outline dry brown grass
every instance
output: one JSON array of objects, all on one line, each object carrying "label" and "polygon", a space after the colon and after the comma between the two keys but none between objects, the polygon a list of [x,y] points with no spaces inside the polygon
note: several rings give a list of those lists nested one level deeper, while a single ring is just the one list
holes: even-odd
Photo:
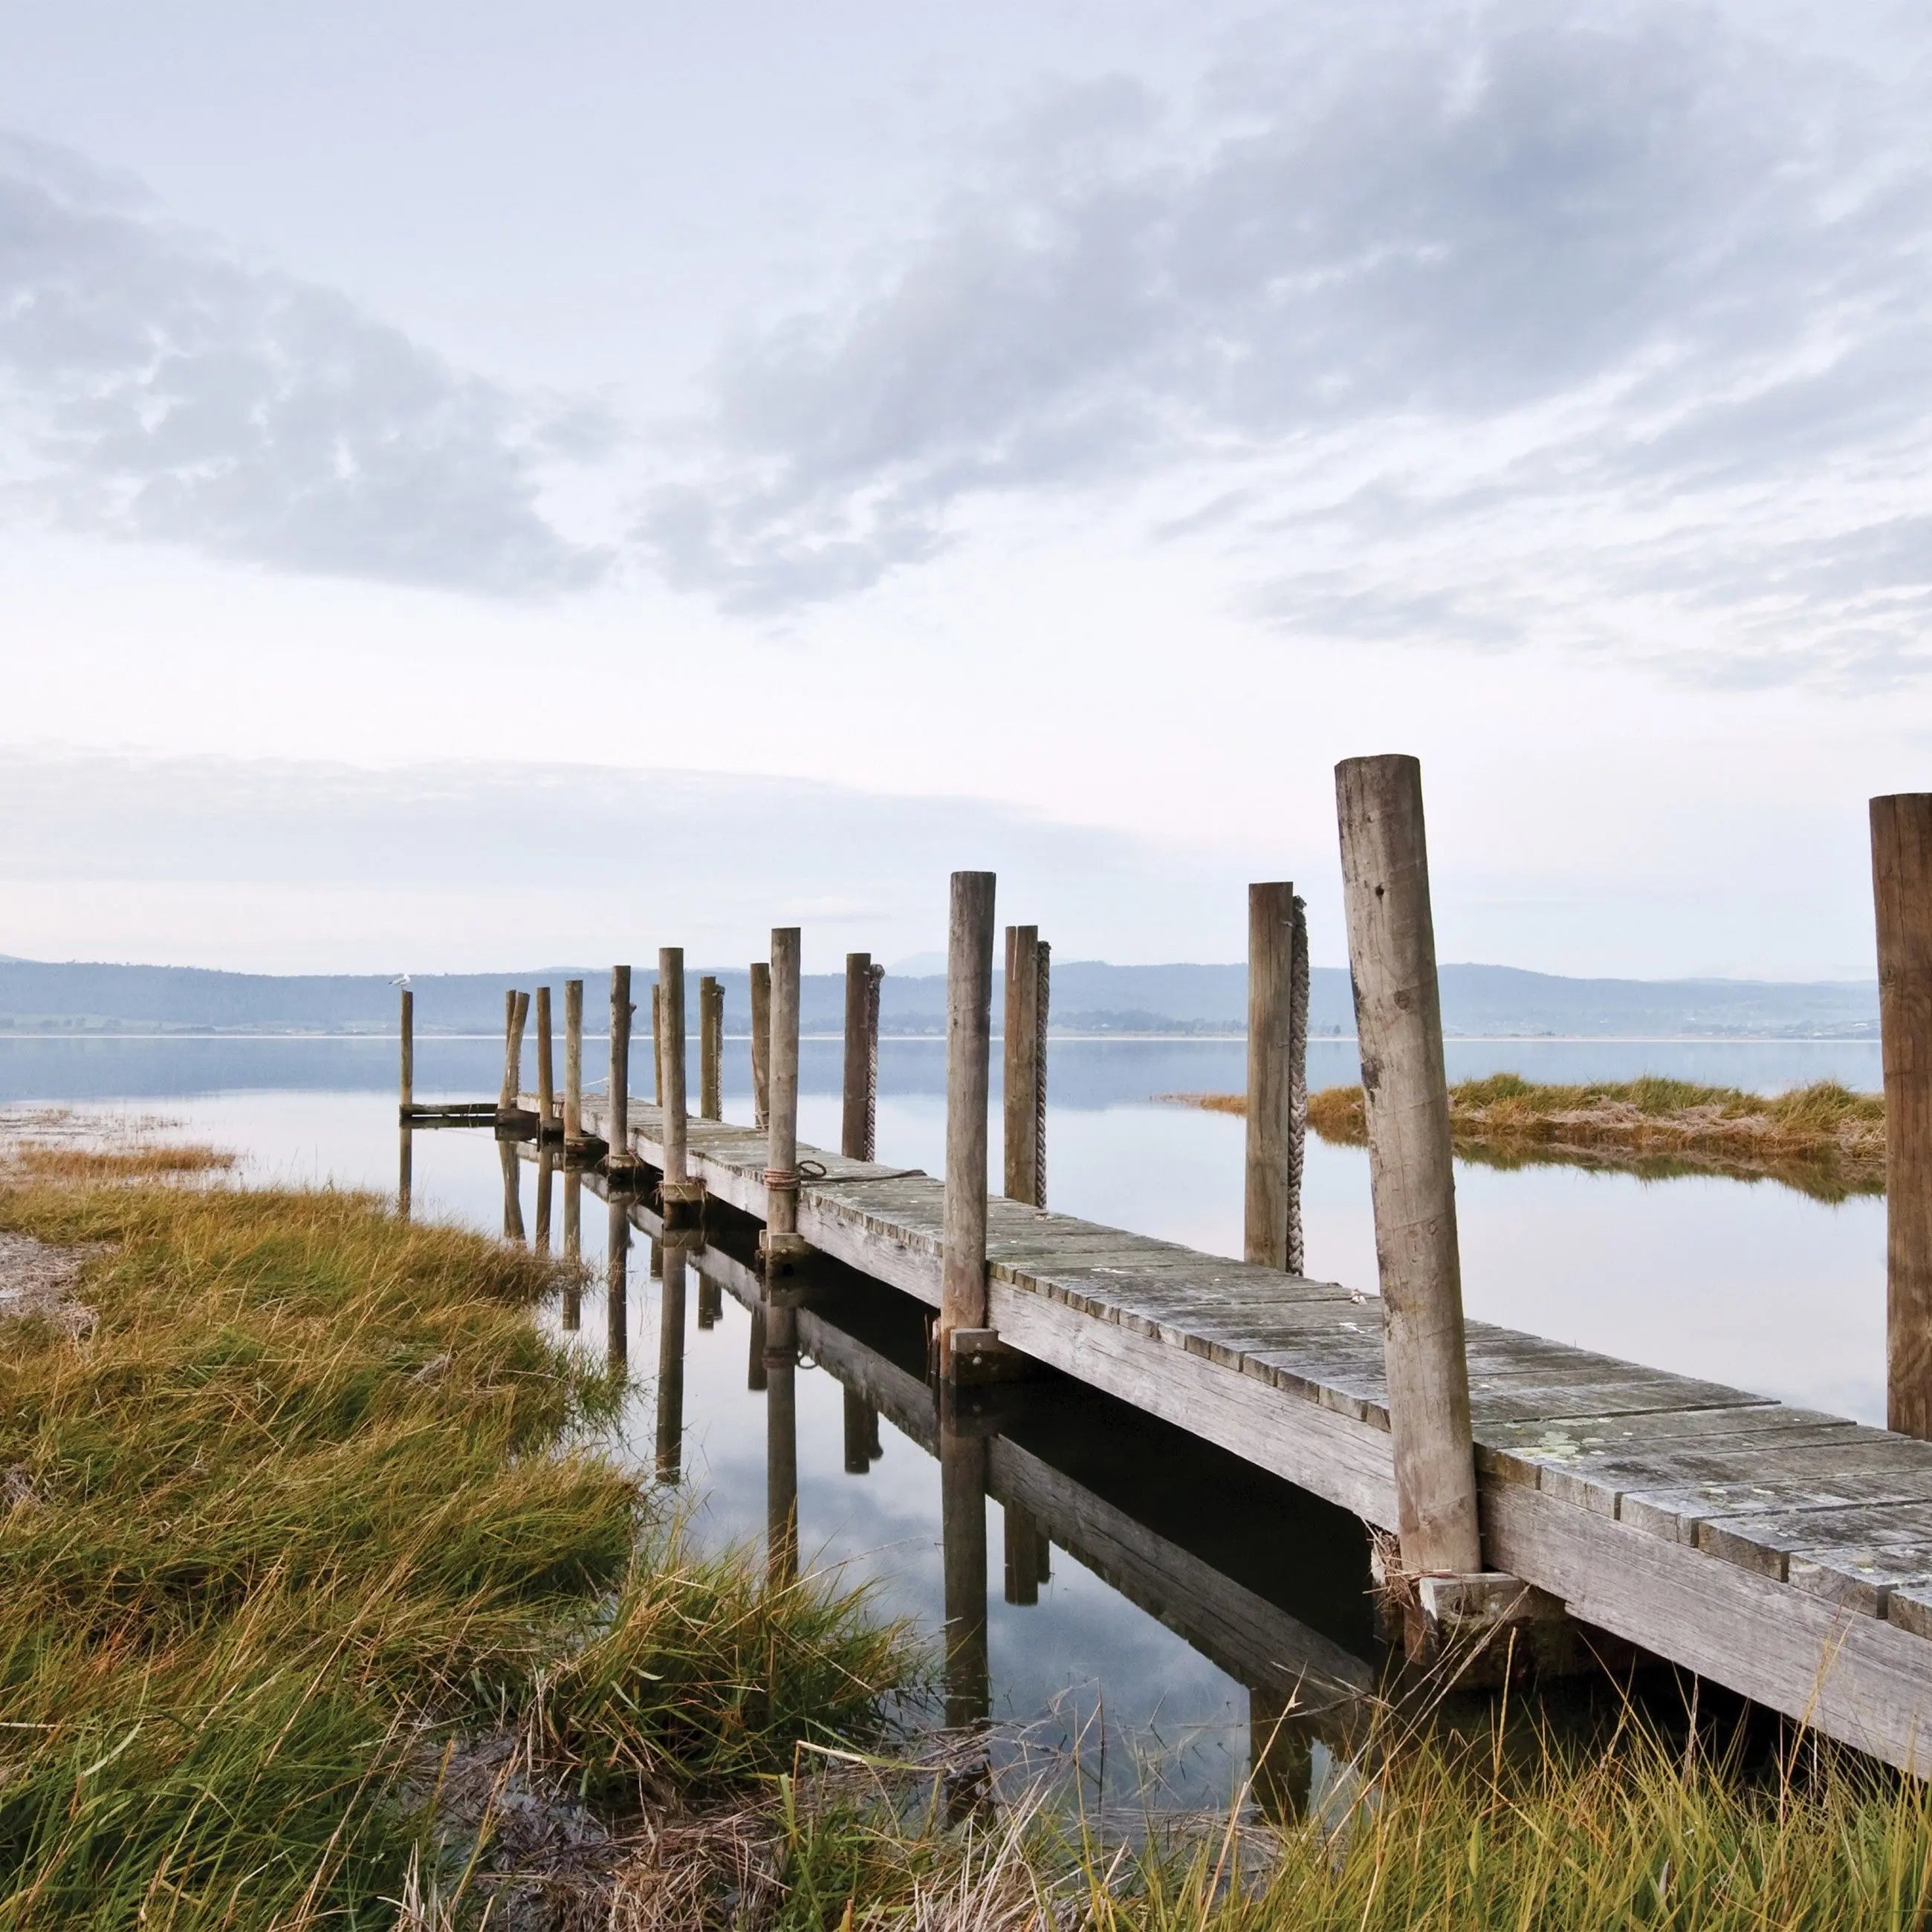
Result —
[{"label": "dry brown grass", "polygon": [[12,1179],[74,1186],[91,1186],[200,1177],[232,1171],[237,1164],[234,1154],[205,1144],[140,1144],[112,1148],[29,1142],[16,1148],[11,1154]]},{"label": "dry brown grass", "polygon": [[[1699,1172],[1776,1180],[1823,1199],[1883,1191],[1885,1137],[1882,1098],[1825,1082],[1772,1096],[1661,1078],[1573,1085],[1540,1084],[1508,1072],[1459,1084],[1449,1090],[1452,1134],[1459,1154],[1505,1167],[1545,1162],[1622,1169],[1653,1178]],[[1366,1140],[1364,1095],[1359,1086],[1334,1086],[1310,1096],[1308,1124],[1325,1142],[1360,1145]],[[1189,1094],[1161,1096],[1165,1100],[1238,1115],[1246,1112],[1241,1094]]]}]

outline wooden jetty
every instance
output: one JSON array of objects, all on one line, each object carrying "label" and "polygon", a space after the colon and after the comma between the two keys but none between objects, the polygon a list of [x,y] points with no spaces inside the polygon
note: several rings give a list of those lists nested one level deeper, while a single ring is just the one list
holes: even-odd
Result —
[{"label": "wooden jetty", "polygon": [[[1044,1364],[1394,1533],[1390,1585],[1407,1606],[1412,1649],[1482,1640],[1525,1622],[1600,1630],[1910,1771],[1932,1771],[1932,795],[1874,801],[1873,817],[1890,1154],[1890,1431],[1463,1318],[1419,770],[1412,760],[1378,758],[1337,768],[1344,892],[1363,1061],[1381,1293],[1290,1271],[1300,1246],[1294,1045],[1298,946],[1305,984],[1306,939],[1292,886],[1257,887],[1253,922],[1246,1254],[1237,1262],[987,1192],[993,898],[990,874],[955,874],[949,974],[947,1172],[943,1179],[861,1156],[796,1143],[798,932],[772,934],[766,1039],[753,1042],[760,1126],[685,1118],[679,1025],[670,1041],[676,1112],[631,1098],[618,1068],[628,1018],[628,968],[614,974],[613,1094],[581,1101],[582,1133],[602,1138],[619,1198],[644,1196],[664,1178],[679,1246],[702,1250],[708,1202],[757,1222],[770,1364],[790,1360],[816,1256],[826,1257],[934,1310],[932,1372],[943,1390]],[[942,1488],[979,1495],[988,1479],[985,1440],[941,1431]],[[1007,1031],[1006,1080],[1043,1080],[1042,1016]],[[970,1616],[976,1579],[948,1565],[948,1630]],[[1040,1199],[1044,1153],[1029,1144],[1013,1185]],[[536,1109],[507,1084],[498,1120],[520,1126]],[[1009,958],[1045,964],[1034,928],[1016,929]],[[1030,1090],[1008,1098],[1010,1119],[1042,1118]],[[522,1027],[513,1001],[506,1025],[513,1054]],[[854,956],[854,1011],[869,962]]]}]

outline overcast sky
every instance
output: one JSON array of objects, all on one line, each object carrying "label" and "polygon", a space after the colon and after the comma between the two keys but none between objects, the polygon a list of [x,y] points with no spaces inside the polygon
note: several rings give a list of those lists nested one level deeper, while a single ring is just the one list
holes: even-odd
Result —
[{"label": "overcast sky", "polygon": [[1341,962],[1331,767],[1351,753],[1406,749],[1424,759],[1442,955],[1579,973],[1852,977],[1872,970],[1865,798],[1932,784],[1931,13],[1918,5],[1304,0],[1292,6],[1068,0],[939,6],[476,0],[8,0],[0,43],[0,952],[272,968],[478,968],[532,956],[618,956],[680,940],[710,957],[750,957],[774,920],[802,920],[812,964],[859,946],[888,958],[938,944],[949,868],[996,866],[1004,916],[1036,921],[1066,957],[1238,958],[1246,878],[1292,876],[1310,896],[1317,958]]}]

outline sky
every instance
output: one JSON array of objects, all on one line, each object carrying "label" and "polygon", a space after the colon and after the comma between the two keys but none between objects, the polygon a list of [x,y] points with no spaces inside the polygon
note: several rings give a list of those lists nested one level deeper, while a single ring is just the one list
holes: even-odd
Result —
[{"label": "sky", "polygon": [[1249,879],[1292,878],[1307,896],[1317,962],[1343,964],[1332,768],[1344,756],[1402,750],[1423,760],[1440,956],[1592,975],[1864,977],[1873,970],[1866,799],[1932,785],[1932,150],[1924,138],[1932,14],[1880,0],[1549,0],[922,4],[365,0],[8,0],[0,43],[0,952],[291,970],[482,970],[524,956],[751,958],[772,923],[802,923],[808,966],[938,946],[952,868],[997,868],[1001,916],[1037,923],[1064,958],[1237,959]]}]

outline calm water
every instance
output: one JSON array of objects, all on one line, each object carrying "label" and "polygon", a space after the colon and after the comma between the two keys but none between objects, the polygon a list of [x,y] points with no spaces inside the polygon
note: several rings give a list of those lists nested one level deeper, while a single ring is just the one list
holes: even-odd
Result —
[{"label": "calm water", "polygon": [[[984,1506],[990,1577],[988,1643],[994,1712],[1080,1741],[1083,1765],[1110,1797],[1134,1791],[1151,1765],[1172,1796],[1216,1804],[1248,1770],[1250,1726],[1273,1708],[1256,1658],[1372,1667],[1359,1530],[1352,1520],[1090,1394],[1055,1383],[1009,1398],[992,1449],[994,1495],[1041,1496],[1062,1514],[1045,1580],[1029,1592],[1035,1526],[989,1497]],[[1874,1422],[1883,1419],[1883,1204],[1869,1198],[1827,1206],[1772,1184],[1458,1168],[1466,1301],[1471,1315]],[[393,1189],[398,1155],[392,1041],[0,1040],[0,1100],[79,1102],[157,1117],[245,1153],[250,1177]],[[1239,1042],[1055,1041],[1049,1077],[1050,1199],[1055,1208],[1220,1252],[1240,1251],[1242,1123],[1155,1102],[1160,1093],[1240,1088],[1245,1051]],[[878,1456],[848,1474],[846,1378],[916,1391],[920,1370],[918,1318],[897,1297],[858,1290],[817,1316],[826,1363],[806,1358],[793,1378],[801,1556],[872,1579],[885,1607],[937,1627],[942,1603],[938,1466],[882,1402]],[[686,1285],[680,1474],[701,1535],[756,1541],[766,1524],[770,1391],[756,1389],[751,1318],[730,1293],[703,1292],[694,1274]],[[1869,1043],[1659,1043],[1452,1042],[1451,1078],[1509,1069],[1537,1079],[1626,1078],[1647,1071],[1764,1090],[1828,1077],[1875,1088],[1877,1048]],[[1374,1264],[1365,1156],[1310,1140],[1304,1200],[1310,1272],[1372,1287]],[[880,1157],[938,1172],[944,1162],[943,1045],[887,1040],[880,1048]],[[488,1134],[445,1131],[412,1136],[416,1211],[500,1231],[503,1172]],[[623,1330],[638,1388],[623,1433],[640,1462],[656,1457],[662,1291],[641,1233],[630,1258]],[[428,1038],[418,1042],[418,1096],[478,1099],[496,1090],[500,1043]],[[805,1042],[800,1138],[836,1144],[839,1044]],[[750,1118],[745,1042],[727,1042],[726,1114]],[[603,1281],[608,1213],[586,1191],[582,1211],[584,1258]],[[1353,1078],[1352,1042],[1312,1046],[1311,1084]],[[585,1346],[603,1346],[607,1311],[602,1286],[584,1294]],[[1298,1774],[1319,1789],[1330,1760],[1320,1722]],[[535,1223],[536,1169],[518,1165],[522,1216]]]}]

